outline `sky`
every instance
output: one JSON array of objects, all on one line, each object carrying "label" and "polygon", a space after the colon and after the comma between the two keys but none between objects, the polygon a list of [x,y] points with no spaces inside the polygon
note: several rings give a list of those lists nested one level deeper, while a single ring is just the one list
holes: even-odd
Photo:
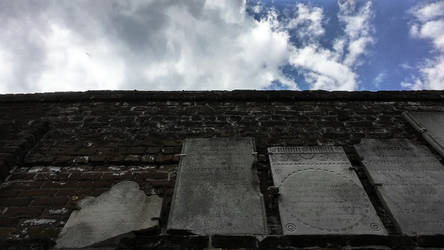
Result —
[{"label": "sky", "polygon": [[236,89],[297,90],[403,90],[444,89],[444,0],[252,0],[92,0],[15,0],[11,1],[0,1],[0,93],[23,93],[65,91],[105,90],[232,90]]}]

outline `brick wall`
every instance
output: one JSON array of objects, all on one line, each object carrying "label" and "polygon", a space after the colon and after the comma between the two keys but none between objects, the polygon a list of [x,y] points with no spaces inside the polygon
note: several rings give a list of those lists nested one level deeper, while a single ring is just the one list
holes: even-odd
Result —
[{"label": "brick wall", "polygon": [[[104,192],[114,184],[123,180],[135,180],[148,195],[156,193],[165,198],[161,221],[163,229],[166,222],[182,142],[184,138],[197,137],[249,136],[255,138],[258,155],[258,166],[262,192],[265,198],[269,229],[272,235],[281,235],[280,224],[276,200],[265,192],[272,182],[266,148],[272,146],[299,145],[338,145],[344,147],[376,209],[390,233],[390,237],[368,241],[351,237],[312,237],[296,240],[290,237],[273,236],[261,242],[247,237],[239,239],[213,238],[213,245],[232,247],[277,246],[338,246],[377,242],[382,246],[411,247],[418,245],[437,244],[435,239],[417,239],[403,238],[393,225],[393,221],[381,204],[362,169],[358,158],[352,146],[364,138],[406,138],[425,144],[421,137],[402,117],[402,112],[412,110],[429,110],[444,111],[444,92],[438,91],[404,92],[335,92],[313,91],[293,92],[289,91],[177,92],[113,92],[101,91],[96,92],[19,95],[0,95],[0,172],[4,181],[0,189],[0,239],[11,239],[3,244],[8,247],[35,244],[42,246],[50,246],[68,218],[77,201],[86,196],[96,196]],[[188,236],[145,235],[125,245],[138,244],[148,246],[153,242],[160,242],[167,246],[189,245],[196,247],[207,244],[208,239]]]}]

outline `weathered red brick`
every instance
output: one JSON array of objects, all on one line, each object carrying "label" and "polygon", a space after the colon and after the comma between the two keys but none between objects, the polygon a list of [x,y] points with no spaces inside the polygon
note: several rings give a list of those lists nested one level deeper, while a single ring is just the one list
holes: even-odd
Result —
[{"label": "weathered red brick", "polygon": [[18,222],[19,219],[17,218],[8,217],[4,216],[0,216],[0,228],[2,227],[6,227],[15,226]]},{"label": "weathered red brick", "polygon": [[32,201],[31,206],[62,206],[66,204],[68,200],[66,197],[40,197],[36,198]]},{"label": "weathered red brick", "polygon": [[102,173],[90,172],[85,172],[87,173],[82,173],[79,180],[97,180],[101,179]]},{"label": "weathered red brick", "polygon": [[15,180],[30,180],[35,179],[33,178],[37,175],[33,173],[18,173],[16,174],[12,174],[9,178],[8,180],[10,181]]},{"label": "weathered red brick", "polygon": [[56,196],[63,196],[84,195],[88,195],[91,191],[92,190],[88,187],[84,187],[86,188],[70,189],[61,189],[57,190]]},{"label": "weathered red brick", "polygon": [[20,192],[20,196],[25,197],[30,197],[47,196],[53,196],[58,191],[55,189],[37,189],[33,190],[23,190]]},{"label": "weathered red brick", "polygon": [[40,216],[42,214],[43,210],[42,208],[30,207],[8,207],[8,208],[5,214],[3,215],[10,217],[24,217],[31,218]]},{"label": "weathered red brick", "polygon": [[43,183],[41,187],[42,188],[78,188],[79,184],[79,182],[77,181],[48,181]]},{"label": "weathered red brick", "polygon": [[14,197],[18,196],[19,192],[19,190],[9,188],[7,189],[0,189],[0,197]]},{"label": "weathered red brick", "polygon": [[28,205],[31,201],[31,198],[26,197],[22,197],[20,198],[0,198],[0,204],[3,206],[9,207],[10,206],[24,206]]},{"label": "weathered red brick", "polygon": [[13,234],[18,232],[18,229],[14,227],[0,227],[0,239],[7,239]]},{"label": "weathered red brick", "polygon": [[51,226],[44,226],[34,227],[30,227],[28,230],[28,234],[31,239],[53,239],[57,238],[57,237],[60,232],[62,228],[63,227],[58,227],[54,225],[49,225]]}]

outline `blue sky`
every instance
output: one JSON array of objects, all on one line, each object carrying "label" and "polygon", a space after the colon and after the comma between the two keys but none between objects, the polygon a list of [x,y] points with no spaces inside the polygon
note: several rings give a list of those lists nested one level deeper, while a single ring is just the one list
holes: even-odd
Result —
[{"label": "blue sky", "polygon": [[89,1],[17,0],[0,2],[0,93],[17,93],[111,89],[166,90],[263,89],[381,90],[444,89],[444,0],[417,1],[411,0],[303,0],[299,1],[281,0],[252,1],[230,0],[225,1],[213,0],[175,1],[134,0],[130,1],[106,0]]}]

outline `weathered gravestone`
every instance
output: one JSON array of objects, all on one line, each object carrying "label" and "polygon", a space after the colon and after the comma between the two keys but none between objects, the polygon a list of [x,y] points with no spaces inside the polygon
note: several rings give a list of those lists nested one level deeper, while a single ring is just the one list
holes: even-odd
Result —
[{"label": "weathered gravestone", "polygon": [[283,227],[283,234],[288,235],[323,234],[366,234],[385,235],[386,232],[371,203],[342,148],[330,146],[315,146],[313,147],[276,147],[268,148],[274,184],[279,187],[279,207],[281,220]]},{"label": "weathered gravestone", "polygon": [[377,190],[388,208],[397,222],[402,232],[408,235],[423,235],[444,234],[444,168],[437,159],[425,146],[413,144],[411,141],[403,139],[382,140],[370,139],[363,139],[360,144],[354,146],[363,160],[363,163],[372,181],[376,186]]},{"label": "weathered gravestone", "polygon": [[128,181],[122,181],[114,186],[108,191],[97,197],[86,197],[79,202],[80,210],[73,210],[67,222],[64,226],[57,240],[57,244],[56,248],[83,248],[120,235],[133,231],[157,227],[159,226],[158,219],[161,213],[162,199],[156,195],[147,196],[139,187],[136,182]]},{"label": "weathered gravestone", "polygon": [[403,115],[412,126],[421,133],[424,138],[443,158],[444,156],[444,112],[423,112],[425,111],[417,112],[411,112],[405,112]]},{"label": "weathered gravestone", "polygon": [[253,170],[253,163],[255,159],[254,141],[250,138],[198,138],[184,140],[181,158],[167,227],[169,231],[175,230],[188,231],[192,233],[204,235],[213,234],[239,235],[248,234],[266,234],[267,232],[265,212],[263,198],[259,190],[257,176]]}]

